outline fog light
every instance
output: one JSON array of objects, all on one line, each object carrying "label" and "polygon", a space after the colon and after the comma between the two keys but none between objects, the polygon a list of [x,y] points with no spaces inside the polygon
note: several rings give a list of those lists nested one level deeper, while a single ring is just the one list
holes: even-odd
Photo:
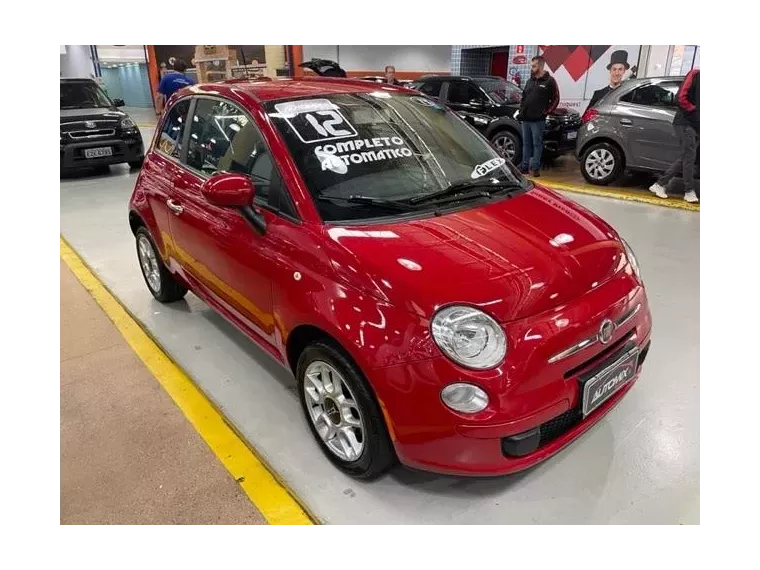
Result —
[{"label": "fog light", "polygon": [[442,390],[441,395],[442,400],[447,406],[456,411],[466,413],[474,413],[479,412],[486,408],[488,404],[488,396],[482,389],[474,385],[466,383],[455,383],[447,386]]}]

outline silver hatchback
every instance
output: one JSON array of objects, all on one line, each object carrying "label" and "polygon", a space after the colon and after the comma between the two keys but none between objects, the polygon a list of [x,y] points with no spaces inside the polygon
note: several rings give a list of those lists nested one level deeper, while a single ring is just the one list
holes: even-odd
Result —
[{"label": "silver hatchback", "polygon": [[582,126],[579,131],[576,152],[584,178],[592,184],[607,185],[618,179],[625,170],[656,173],[662,173],[679,157],[680,141],[673,122],[677,109],[675,98],[684,77],[661,77],[628,80],[602,98],[593,109],[589,109],[584,113]]}]

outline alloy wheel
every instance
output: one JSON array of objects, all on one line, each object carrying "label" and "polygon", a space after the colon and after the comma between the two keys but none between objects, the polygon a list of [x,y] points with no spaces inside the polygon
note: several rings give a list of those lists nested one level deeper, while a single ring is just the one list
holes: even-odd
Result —
[{"label": "alloy wheel", "polygon": [[358,460],[364,451],[366,430],[355,398],[343,377],[334,367],[323,361],[314,361],[306,368],[304,382],[304,395],[311,422],[328,449],[341,460],[351,462]]},{"label": "alloy wheel", "polygon": [[516,147],[513,139],[505,134],[501,134],[493,139],[493,144],[501,155],[502,157],[511,162],[513,162],[516,152]]},{"label": "alloy wheel", "polygon": [[142,272],[151,290],[158,294],[161,287],[161,277],[157,258],[152,245],[145,235],[140,235],[137,240],[138,248],[138,255]]},{"label": "alloy wheel", "polygon": [[615,167],[615,159],[612,153],[608,149],[601,148],[593,151],[587,156],[584,166],[590,177],[596,180],[601,180],[611,175]]}]

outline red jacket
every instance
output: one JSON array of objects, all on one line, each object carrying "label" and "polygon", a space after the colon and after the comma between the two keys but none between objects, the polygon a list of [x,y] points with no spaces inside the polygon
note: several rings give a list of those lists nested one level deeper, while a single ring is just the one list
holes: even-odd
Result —
[{"label": "red jacket", "polygon": [[699,131],[699,112],[700,108],[699,101],[699,83],[700,73],[699,69],[692,69],[686,76],[683,83],[676,94],[676,102],[679,109],[674,124],[681,124],[686,123],[692,126],[695,130]]}]

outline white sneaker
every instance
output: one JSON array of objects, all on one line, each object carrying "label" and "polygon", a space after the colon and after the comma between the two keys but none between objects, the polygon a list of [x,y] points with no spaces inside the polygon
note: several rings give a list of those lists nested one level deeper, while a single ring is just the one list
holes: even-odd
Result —
[{"label": "white sneaker", "polygon": [[699,199],[696,194],[695,191],[690,191],[685,194],[684,199],[686,202],[693,203],[699,202]]},{"label": "white sneaker", "polygon": [[655,183],[649,187],[649,191],[655,194],[659,197],[664,199],[668,198],[665,188],[658,183]]}]

